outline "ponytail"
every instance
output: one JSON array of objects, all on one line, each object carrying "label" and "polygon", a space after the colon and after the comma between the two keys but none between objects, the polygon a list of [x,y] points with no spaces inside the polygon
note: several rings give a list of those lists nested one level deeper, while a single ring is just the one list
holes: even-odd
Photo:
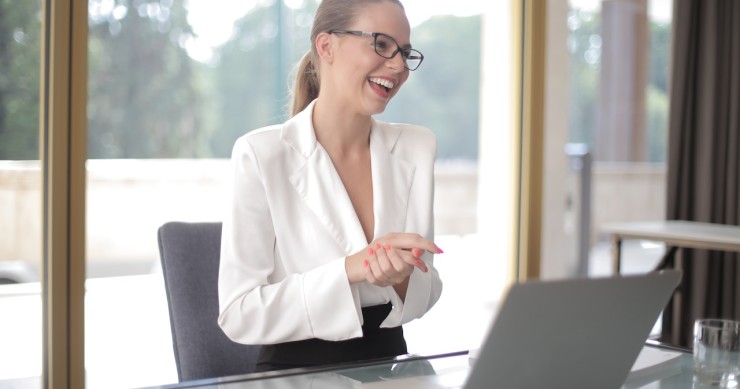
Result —
[{"label": "ponytail", "polygon": [[314,65],[312,51],[308,51],[302,58],[298,65],[295,83],[293,93],[293,101],[291,111],[291,117],[305,109],[314,99],[318,97],[320,83],[319,85],[318,73]]}]

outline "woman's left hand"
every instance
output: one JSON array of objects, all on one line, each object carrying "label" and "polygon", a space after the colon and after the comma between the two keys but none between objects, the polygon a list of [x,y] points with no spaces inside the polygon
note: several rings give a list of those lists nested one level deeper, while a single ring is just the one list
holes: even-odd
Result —
[{"label": "woman's left hand", "polygon": [[383,245],[377,241],[374,248],[368,248],[368,257],[363,261],[365,279],[371,284],[379,286],[394,286],[403,283],[409,277],[416,267],[425,272],[429,270],[426,264],[420,258],[423,251],[417,248],[411,249],[405,249],[395,248],[389,244]]}]

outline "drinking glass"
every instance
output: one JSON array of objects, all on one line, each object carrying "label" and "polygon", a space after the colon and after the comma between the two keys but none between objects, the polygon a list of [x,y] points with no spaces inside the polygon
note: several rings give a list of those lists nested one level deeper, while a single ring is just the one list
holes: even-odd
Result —
[{"label": "drinking glass", "polygon": [[740,379],[740,322],[731,320],[713,319],[700,319],[695,322],[694,329],[694,345],[693,349],[694,365],[694,381],[701,385],[710,387],[733,388],[738,387]]}]

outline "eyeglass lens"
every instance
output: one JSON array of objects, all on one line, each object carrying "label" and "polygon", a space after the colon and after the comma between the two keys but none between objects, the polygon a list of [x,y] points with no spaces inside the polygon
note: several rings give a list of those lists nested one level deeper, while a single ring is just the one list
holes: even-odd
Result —
[{"label": "eyeglass lens", "polygon": [[406,67],[411,70],[414,70],[419,67],[423,57],[419,51],[412,49],[402,49],[391,37],[377,32],[375,35],[375,49],[377,54],[386,58],[392,58],[396,53],[400,51],[405,62]]}]

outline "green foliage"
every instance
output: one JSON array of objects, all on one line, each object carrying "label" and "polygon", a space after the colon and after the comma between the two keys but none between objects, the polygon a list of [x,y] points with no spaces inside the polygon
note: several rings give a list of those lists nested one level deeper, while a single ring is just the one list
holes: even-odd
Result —
[{"label": "green foliage", "polygon": [[646,126],[648,139],[647,138],[648,161],[653,162],[665,162],[667,157],[667,144],[668,138],[667,133],[669,109],[669,97],[665,92],[653,85],[649,85],[646,92],[647,96],[646,100],[647,108]]},{"label": "green foliage", "polygon": [[26,160],[39,159],[39,73],[41,26],[39,17],[41,6],[40,1],[28,1],[0,0],[0,160]]},{"label": "green foliage", "polygon": [[569,142],[592,144],[597,124],[597,117],[599,77],[599,58],[600,48],[599,44],[600,22],[598,15],[582,12],[574,12],[570,18],[571,32],[568,43],[571,56],[569,71],[569,94],[570,98],[569,111]]},{"label": "green foliage", "polygon": [[[599,91],[600,52],[601,48],[600,30],[601,26],[600,14],[587,12],[573,11],[568,19],[571,30],[568,44],[571,55],[570,67],[569,142],[592,144],[597,122]],[[649,61],[648,85],[646,89],[646,138],[649,162],[665,162],[667,137],[668,105],[668,81],[670,57],[670,25],[660,23],[650,22],[650,46],[648,51]]]},{"label": "green foliage", "polygon": [[[234,37],[217,51],[219,59],[218,65],[210,68],[204,74],[204,78],[212,80],[209,91],[209,110],[216,113],[210,119],[216,129],[209,142],[214,156],[228,157],[236,138],[249,131],[268,125],[282,122],[288,118],[289,90],[292,85],[291,68],[309,48],[310,24],[295,22],[299,20],[311,20],[317,6],[315,2],[308,2],[304,8],[289,12],[283,8],[273,7],[269,8],[257,7],[237,22]],[[275,35],[267,33],[275,30]]]},{"label": "green foliage", "polygon": [[434,17],[412,30],[412,42],[426,57],[420,68],[412,73],[406,83],[381,117],[384,120],[417,124],[426,126],[436,133],[438,144],[438,159],[460,159],[477,160],[478,152],[478,125],[479,121],[481,20],[480,15],[466,17],[444,16]]},{"label": "green foliage", "polygon": [[671,59],[670,55],[671,41],[671,25],[663,23],[650,22],[650,38],[651,42],[649,50],[650,54],[649,74],[650,84],[655,88],[665,94],[668,94],[668,88],[669,68]]},{"label": "green foliage", "polygon": [[[238,22],[235,37],[218,50],[219,60],[218,66],[211,68],[204,78],[214,80],[209,88],[209,111],[218,113],[211,119],[217,129],[210,140],[214,156],[227,157],[236,138],[250,130],[286,120],[290,96],[289,90],[293,83],[291,68],[309,48],[310,23],[295,23],[299,20],[311,20],[317,4],[309,1],[305,7],[282,15],[283,23],[277,36],[263,36],[258,32],[273,29],[276,19],[274,9],[266,8],[255,9]],[[425,53],[425,61],[420,69],[412,73],[410,78],[380,118],[384,120],[419,124],[430,127],[438,136],[440,158],[454,158],[477,159],[479,78],[480,16],[462,18],[445,16],[434,18],[414,29],[412,36],[413,45]]]},{"label": "green foliage", "polygon": [[148,3],[138,2],[145,8],[126,7],[126,1],[116,4],[126,10],[125,16],[109,14],[99,20],[91,20],[89,34],[89,81],[88,112],[89,158],[162,158],[185,157],[190,158],[211,156],[207,146],[207,135],[196,109],[202,102],[195,76],[196,64],[179,45],[180,39],[186,39],[191,33],[182,2],[172,2],[172,6],[164,10],[165,6],[150,14],[144,12]]},{"label": "green foliage", "polygon": [[[186,2],[166,2],[115,0],[116,11],[90,16],[89,61],[88,133],[90,158],[171,158],[228,157],[235,139],[249,130],[286,120],[292,67],[308,49],[310,23],[318,2],[306,1],[301,9],[287,9],[279,1],[267,6],[257,6],[236,22],[233,37],[216,50],[212,62],[200,63],[189,56],[184,43],[195,36],[187,19]],[[413,45],[425,54],[425,62],[410,78],[379,119],[425,125],[437,133],[440,159],[478,159],[478,139],[481,17],[437,16],[413,29],[412,36]],[[36,1],[0,0],[0,159],[38,159],[40,24],[40,4]],[[571,33],[568,44],[571,53],[570,84],[569,141],[591,143],[596,122],[599,81],[600,15],[575,12],[569,18]],[[647,101],[647,121],[649,161],[663,161],[665,157],[670,26],[651,22],[650,74]],[[101,0],[90,0],[91,9],[107,4]]]},{"label": "green foliage", "polygon": [[[202,64],[188,55],[186,42],[194,37],[187,15],[186,2],[91,0],[88,47],[88,154],[90,158],[173,158],[228,157],[235,139],[250,130],[287,119],[293,66],[309,48],[310,24],[318,2],[306,1],[301,9],[288,9],[278,1],[269,6],[257,6],[236,22],[233,38],[216,50],[212,61]],[[430,128],[438,135],[440,158],[477,159],[477,142],[479,79],[480,16],[466,18],[436,17],[413,30],[413,43],[426,55],[425,64],[415,72],[381,118],[385,120],[422,124]],[[39,4],[35,2],[0,0],[0,159],[38,159],[38,106],[40,42]],[[23,32],[23,39],[14,39],[19,30]]]}]

